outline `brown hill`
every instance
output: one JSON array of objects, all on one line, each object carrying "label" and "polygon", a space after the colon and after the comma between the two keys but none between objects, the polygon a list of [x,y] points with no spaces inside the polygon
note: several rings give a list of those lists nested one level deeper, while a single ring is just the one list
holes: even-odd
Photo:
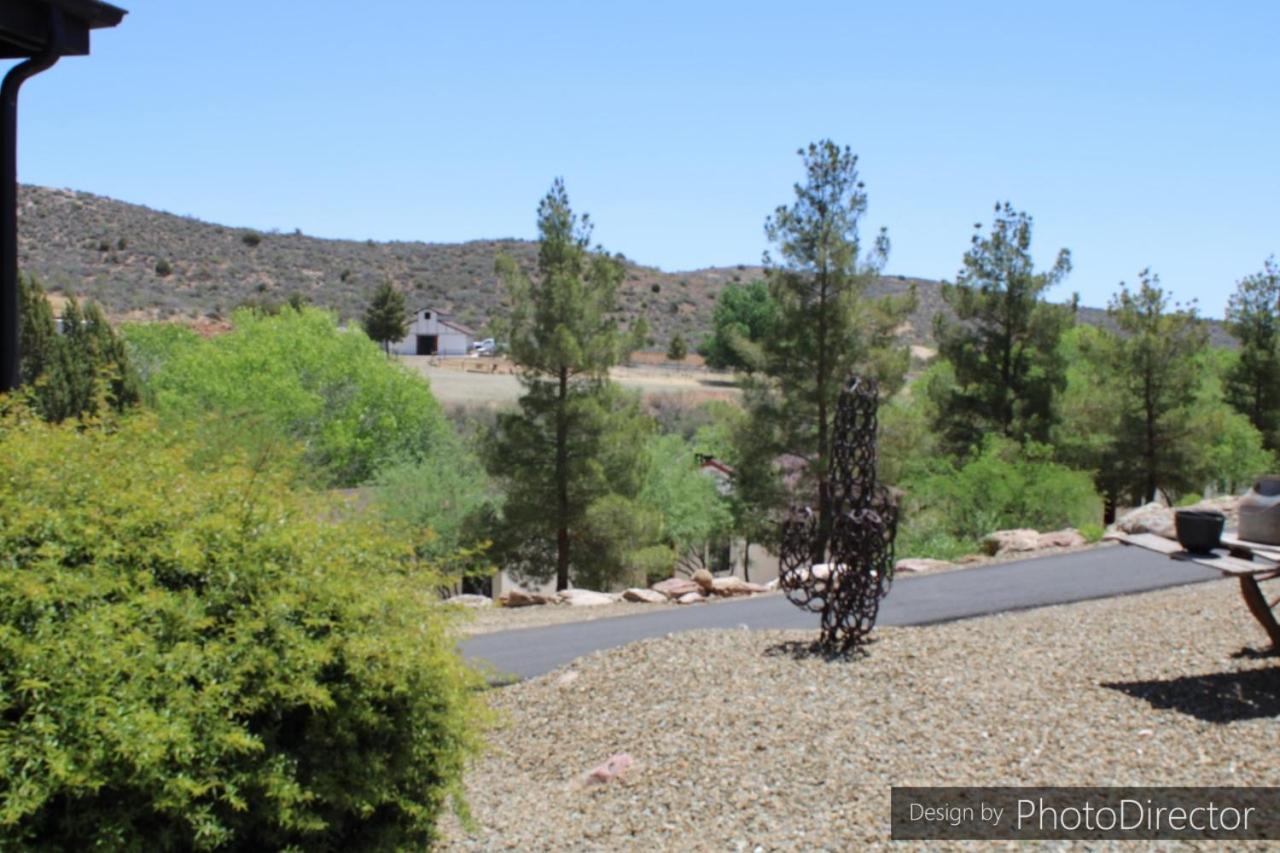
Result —
[{"label": "brown hill", "polygon": [[[500,308],[501,291],[494,269],[495,258],[504,252],[530,268],[536,257],[536,243],[514,239],[480,240],[458,244],[335,240],[217,225],[87,193],[23,185],[19,199],[19,258],[22,271],[38,275],[49,290],[91,298],[116,317],[223,317],[245,302],[282,302],[297,293],[347,319],[358,318],[378,283],[388,279],[405,292],[411,307],[430,306],[456,315],[462,322],[482,330]],[[761,277],[761,267],[742,265],[669,273],[624,259],[628,273],[619,298],[625,317],[646,316],[654,345],[662,348],[676,332],[696,343],[708,327],[716,296],[728,283]],[[943,307],[938,282],[899,277],[883,277],[873,291],[894,294],[915,284],[920,304],[903,334],[912,344],[931,344],[932,316]],[[1082,320],[1098,323],[1106,314],[1096,309],[1082,309]],[[1214,329],[1215,342],[1223,342],[1222,330]]]}]

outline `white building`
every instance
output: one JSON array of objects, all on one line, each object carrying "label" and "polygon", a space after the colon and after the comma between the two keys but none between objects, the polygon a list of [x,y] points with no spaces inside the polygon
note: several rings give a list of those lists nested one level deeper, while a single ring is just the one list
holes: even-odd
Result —
[{"label": "white building", "polygon": [[401,355],[423,355],[464,356],[470,354],[475,336],[474,331],[432,308],[425,308],[415,312],[411,321],[405,339],[391,345],[392,352]]}]

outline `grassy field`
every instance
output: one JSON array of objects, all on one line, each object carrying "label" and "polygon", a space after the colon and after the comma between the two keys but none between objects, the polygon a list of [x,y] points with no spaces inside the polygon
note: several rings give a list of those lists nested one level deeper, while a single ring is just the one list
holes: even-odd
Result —
[{"label": "grassy field", "polygon": [[[441,359],[422,356],[401,356],[401,361],[427,378],[437,399],[448,405],[486,405],[499,406],[516,402],[522,391],[519,380],[508,364],[501,360],[483,359]],[[612,378],[624,387],[637,390],[645,397],[678,395],[688,397],[691,402],[719,399],[735,399],[740,392],[733,382],[731,375],[701,370],[676,371],[653,367],[618,367],[611,372]]]}]

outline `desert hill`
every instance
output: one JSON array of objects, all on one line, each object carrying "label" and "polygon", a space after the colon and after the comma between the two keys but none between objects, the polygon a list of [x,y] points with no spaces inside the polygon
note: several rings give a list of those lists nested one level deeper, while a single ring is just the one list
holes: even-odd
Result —
[{"label": "desert hill", "polygon": [[[88,193],[23,185],[19,197],[19,260],[22,271],[37,275],[51,291],[95,299],[113,316],[144,318],[224,316],[248,301],[280,302],[297,293],[347,319],[358,318],[377,284],[388,279],[405,292],[411,307],[435,307],[480,330],[500,307],[501,293],[493,262],[501,252],[531,268],[536,258],[536,243],[520,240],[480,240],[457,244],[336,240],[218,225]],[[741,265],[684,272],[666,272],[625,259],[627,275],[620,294],[620,304],[627,317],[646,316],[654,345],[661,347],[677,332],[695,343],[708,327],[717,294],[729,283],[761,277],[760,266]],[[931,344],[932,316],[943,308],[938,281],[884,276],[872,291],[892,294],[916,285],[919,305],[903,335],[913,344]],[[1093,323],[1105,322],[1105,312],[1082,307],[1079,319]],[[1214,323],[1214,342],[1229,345],[1231,339]]]}]

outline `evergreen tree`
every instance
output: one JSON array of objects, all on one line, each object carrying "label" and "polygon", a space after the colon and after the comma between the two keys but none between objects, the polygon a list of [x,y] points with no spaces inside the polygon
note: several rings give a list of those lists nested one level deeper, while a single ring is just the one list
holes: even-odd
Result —
[{"label": "evergreen tree", "polygon": [[799,151],[805,170],[805,183],[794,185],[795,198],[791,206],[779,206],[765,224],[766,235],[777,250],[777,259],[767,252],[764,259],[770,295],[778,310],[773,335],[764,341],[764,376],[747,384],[746,402],[752,416],[765,424],[772,441],[756,443],[756,454],[767,453],[769,458],[752,460],[759,470],[773,471],[772,460],[782,452],[805,460],[805,487],[813,487],[821,532],[814,553],[824,550],[830,525],[827,468],[838,393],[849,374],[857,373],[877,378],[886,397],[900,386],[909,362],[908,348],[897,341],[894,331],[914,306],[914,291],[910,296],[872,300],[865,297],[867,287],[877,279],[889,252],[888,234],[882,229],[867,250],[858,229],[868,201],[857,172],[857,156],[827,139]]},{"label": "evergreen tree", "polygon": [[19,372],[23,382],[30,387],[35,406],[43,418],[52,422],[98,413],[102,402],[120,412],[140,401],[140,390],[135,372],[131,368],[123,341],[116,335],[98,305],[90,303],[82,311],[76,299],[68,298],[63,309],[62,334],[57,334],[51,311],[41,285],[34,278],[26,277],[21,282],[23,308],[19,330],[23,349]]},{"label": "evergreen tree", "polygon": [[1193,417],[1203,378],[1198,364],[1207,345],[1207,331],[1197,317],[1195,306],[1172,305],[1159,284],[1159,277],[1143,269],[1136,293],[1123,284],[1107,308],[1120,333],[1104,332],[1090,354],[1104,369],[1114,410],[1112,442],[1100,468],[1100,483],[1108,493],[1137,503],[1152,499],[1160,489],[1170,499],[1198,487],[1200,436]]},{"label": "evergreen tree", "polygon": [[404,297],[389,281],[385,281],[375,292],[363,318],[363,328],[370,339],[381,344],[388,355],[390,343],[404,338],[408,329],[407,318],[408,312]]},{"label": "evergreen tree", "polygon": [[[538,207],[539,248],[536,275],[525,275],[508,256],[499,257],[496,268],[505,285],[509,314],[506,327],[510,357],[519,366],[524,390],[517,412],[500,415],[485,452],[490,472],[508,486],[498,545],[508,563],[535,577],[554,564],[557,589],[568,588],[572,576],[593,574],[588,522],[618,515],[592,506],[611,495],[634,499],[642,483],[645,463],[643,435],[647,427],[635,401],[617,393],[607,375],[635,346],[635,336],[622,333],[616,322],[616,291],[625,271],[619,260],[590,247],[591,225],[587,216],[573,214],[563,182],[558,178]],[[575,539],[585,545],[575,551]]]},{"label": "evergreen tree", "polygon": [[1226,397],[1235,408],[1245,414],[1263,436],[1268,447],[1274,450],[1280,449],[1280,267],[1274,258],[1268,258],[1261,272],[1247,277],[1240,281],[1228,304],[1226,317],[1228,328],[1239,340],[1241,347],[1238,361],[1227,376]]},{"label": "evergreen tree", "polygon": [[666,355],[667,359],[671,361],[680,362],[684,360],[688,353],[688,347],[683,337],[678,332],[670,339]]},{"label": "evergreen tree", "polygon": [[955,383],[938,402],[938,427],[955,453],[964,453],[981,445],[984,433],[995,432],[1018,441],[1047,441],[1055,418],[1055,398],[1065,386],[1065,365],[1058,352],[1058,340],[1074,321],[1074,302],[1069,306],[1049,305],[1043,295],[1067,275],[1071,268],[1069,250],[1061,250],[1051,270],[1036,273],[1030,254],[1033,218],[1007,204],[997,204],[989,235],[974,234],[956,282],[943,286],[943,299],[956,315],[953,322],[940,313],[935,319],[935,333],[940,355],[954,367]]}]

